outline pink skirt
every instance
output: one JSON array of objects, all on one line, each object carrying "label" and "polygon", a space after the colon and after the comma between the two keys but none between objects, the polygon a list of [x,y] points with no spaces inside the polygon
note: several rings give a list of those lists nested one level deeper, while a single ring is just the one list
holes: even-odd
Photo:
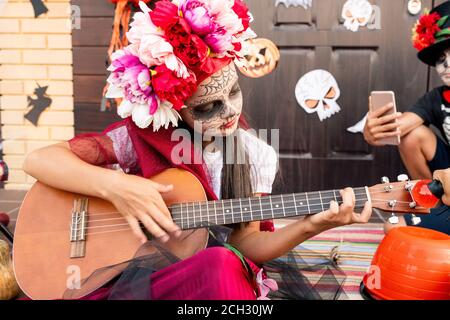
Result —
[{"label": "pink skirt", "polygon": [[[259,290],[255,276],[261,269],[248,259],[246,261],[252,270],[248,271],[238,256],[230,250],[224,247],[214,247],[203,250],[194,256],[182,261],[175,263],[150,275],[149,284],[151,287],[151,297],[147,298],[154,300],[255,300],[259,294]],[[111,291],[111,287],[103,287],[83,298],[82,300],[101,300],[108,299]]]}]

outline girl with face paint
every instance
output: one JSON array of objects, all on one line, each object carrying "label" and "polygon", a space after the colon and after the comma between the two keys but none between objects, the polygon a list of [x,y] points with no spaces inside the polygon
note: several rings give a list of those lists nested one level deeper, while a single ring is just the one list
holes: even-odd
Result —
[{"label": "girl with face paint", "polygon": [[[384,138],[399,135],[401,136],[401,142],[399,146],[399,151],[404,164],[408,171],[411,179],[432,179],[434,171],[450,168],[450,104],[450,1],[446,1],[420,18],[414,29],[413,42],[414,46],[418,51],[418,58],[427,65],[434,67],[442,81],[443,85],[434,89],[426,94],[405,112],[384,116],[394,105],[387,105],[374,112],[369,114],[364,130],[364,139],[373,146],[381,146],[380,140]],[[435,210],[429,215],[420,218],[420,223],[410,215],[401,216],[399,223],[394,225],[386,222],[385,229],[386,233],[394,227],[412,225],[433,229],[450,234],[450,210]],[[439,138],[429,127],[431,125],[435,126],[440,132]],[[430,33],[435,35],[430,41]],[[393,123],[394,119],[398,119],[397,123]]]},{"label": "girl with face paint", "polygon": [[[163,244],[181,234],[162,198],[162,194],[173,190],[173,185],[163,185],[151,181],[151,177],[164,170],[174,167],[191,172],[202,184],[209,200],[255,197],[271,193],[277,169],[277,154],[273,148],[248,131],[242,117],[243,101],[237,72],[231,58],[240,53],[227,51],[241,46],[227,42],[246,35],[238,26],[247,27],[251,19],[245,4],[240,0],[180,0],[178,6],[167,1],[159,1],[151,12],[143,7],[144,14],[136,14],[129,36],[131,43],[130,47],[114,55],[108,92],[111,97],[123,99],[118,111],[126,120],[111,125],[101,134],[80,135],[67,142],[44,148],[30,153],[24,162],[24,170],[42,182],[59,189],[102,198],[114,204],[137,237],[145,244],[148,240],[141,227],[153,235],[156,242]],[[355,196],[352,189],[341,190],[342,203],[331,202],[329,208],[318,214],[292,223],[275,231],[271,221],[261,222],[257,221],[229,226],[228,234],[215,245],[184,261],[158,250],[160,260],[155,261],[153,256],[136,264],[131,264],[112,288],[103,288],[88,296],[92,299],[125,298],[149,299],[160,299],[249,299],[264,298],[268,291],[277,289],[277,283],[266,278],[263,265],[271,261],[274,272],[286,273],[280,276],[281,297],[293,299],[313,299],[321,296],[317,284],[314,288],[305,282],[299,269],[273,260],[287,254],[300,243],[328,229],[349,224],[367,222],[371,215],[371,206],[368,201],[361,215],[354,212]],[[176,163],[172,153],[179,144],[171,138],[177,133],[176,124],[184,132],[202,134],[205,142],[202,146],[202,163]],[[195,19],[195,15],[214,12],[215,19],[210,24],[226,23],[221,30],[231,29],[236,35],[222,38],[216,34],[207,35],[209,28],[203,28],[208,19]],[[339,279],[330,285],[330,277],[335,267],[326,264],[327,280],[325,294],[338,298],[341,291]],[[192,34],[185,40],[187,32],[177,33],[177,28],[167,27],[165,18],[168,13],[174,13],[170,21],[179,21],[179,27],[191,22]],[[176,48],[168,55],[166,39],[176,39],[172,45],[183,43],[183,51]],[[229,153],[235,160],[237,154],[244,155],[242,163],[226,161]],[[195,149],[194,135],[189,135],[187,151]],[[170,36],[160,37],[161,29],[165,31]],[[236,142],[229,147],[227,138]],[[149,68],[142,63],[156,63]],[[160,270],[162,262],[168,264]],[[220,58],[220,50],[226,50]],[[140,289],[130,292],[131,288]]]},{"label": "girl with face paint", "polygon": [[236,131],[242,111],[243,103],[241,89],[239,85],[238,76],[235,65],[231,64],[218,72],[200,84],[198,90],[186,102],[187,108],[181,110],[181,115],[184,121],[192,128],[201,127],[201,133],[207,137],[224,136],[228,136]]}]

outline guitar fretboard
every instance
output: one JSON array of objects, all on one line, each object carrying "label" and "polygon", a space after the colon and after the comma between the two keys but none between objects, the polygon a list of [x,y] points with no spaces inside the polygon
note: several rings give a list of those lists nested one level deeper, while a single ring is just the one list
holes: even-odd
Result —
[{"label": "guitar fretboard", "polygon": [[[324,191],[267,196],[202,202],[192,202],[172,205],[170,208],[174,222],[184,230],[200,228],[215,225],[223,225],[246,222],[285,218],[315,214],[327,210],[332,200],[342,203],[342,199],[338,190],[332,190],[328,191]],[[355,188],[356,208],[362,208],[368,199],[367,190],[364,186],[364,188]]]}]

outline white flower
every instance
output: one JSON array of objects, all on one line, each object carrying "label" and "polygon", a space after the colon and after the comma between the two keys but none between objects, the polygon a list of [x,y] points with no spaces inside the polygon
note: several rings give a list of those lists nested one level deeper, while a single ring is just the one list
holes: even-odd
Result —
[{"label": "white flower", "polygon": [[172,104],[166,101],[164,101],[159,103],[158,109],[153,116],[153,127],[154,131],[158,131],[163,126],[166,130],[172,123],[172,126],[177,127],[178,125],[178,120],[182,120],[180,114],[173,108]]},{"label": "white flower", "polygon": [[127,100],[123,99],[121,103],[118,107],[118,114],[122,119],[126,118],[132,115],[133,107],[134,107],[132,103]]},{"label": "white flower", "polygon": [[133,122],[140,128],[143,129],[149,127],[153,120],[153,118],[150,114],[149,110],[149,106],[146,104],[133,104],[131,114]]}]

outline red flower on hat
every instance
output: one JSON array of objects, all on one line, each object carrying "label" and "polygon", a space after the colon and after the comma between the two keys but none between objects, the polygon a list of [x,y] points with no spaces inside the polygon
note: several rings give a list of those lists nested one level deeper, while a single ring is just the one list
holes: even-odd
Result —
[{"label": "red flower on hat", "polygon": [[[413,44],[416,49],[420,51],[432,45],[436,42],[436,38],[437,34],[441,31],[441,27],[444,22],[442,17],[436,12],[432,13],[423,15],[416,24],[413,29]],[[444,17],[445,19],[448,17]]]},{"label": "red flower on hat", "polygon": [[178,112],[184,105],[184,101],[185,101],[194,94],[197,89],[197,80],[195,75],[191,72],[191,76],[185,79],[178,77],[176,73],[170,70],[164,65],[161,65],[155,68],[156,73],[152,77],[152,85],[158,97],[162,100],[166,100],[173,104],[173,106]]}]

